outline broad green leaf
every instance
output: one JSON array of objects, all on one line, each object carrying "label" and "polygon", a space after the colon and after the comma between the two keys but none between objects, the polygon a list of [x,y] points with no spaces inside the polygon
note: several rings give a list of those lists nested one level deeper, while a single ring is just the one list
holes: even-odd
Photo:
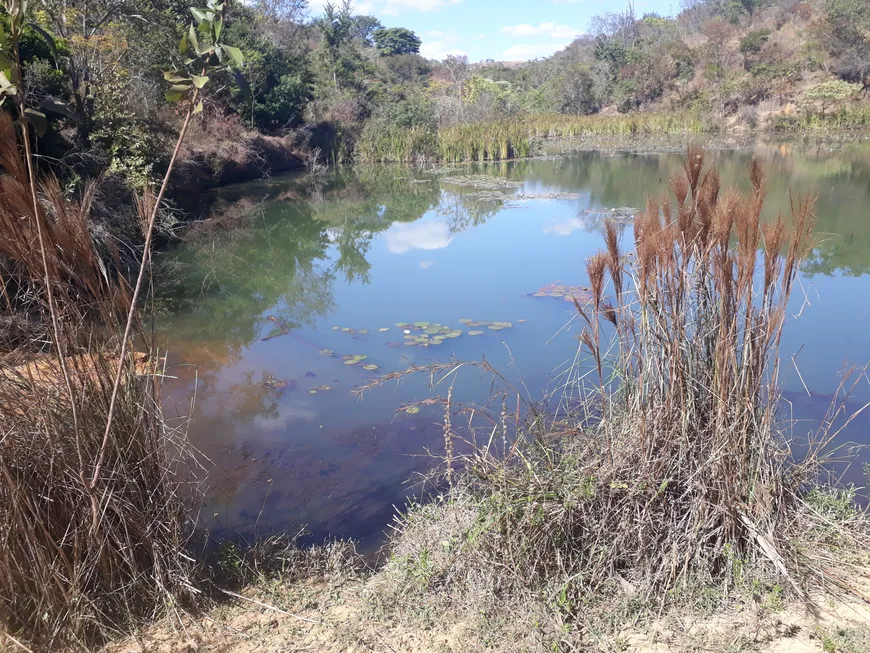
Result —
[{"label": "broad green leaf", "polygon": [[224,50],[229,54],[236,66],[240,67],[244,65],[245,60],[242,51],[238,48],[233,46],[223,45]]},{"label": "broad green leaf", "polygon": [[222,32],[223,26],[223,21],[218,14],[214,22],[214,31],[216,40],[220,38]]},{"label": "broad green leaf", "polygon": [[164,96],[167,101],[172,102],[177,102],[183,97],[183,92],[170,89],[165,92]]},{"label": "broad green leaf", "polygon": [[195,28],[191,24],[188,34],[190,43],[197,54],[203,54],[203,51],[200,47]]},{"label": "broad green leaf", "polygon": [[209,76],[192,75],[192,81],[194,85],[197,89],[202,89],[209,80]]},{"label": "broad green leaf", "polygon": [[51,97],[47,97],[40,102],[40,108],[56,113],[60,114],[77,122],[78,117],[69,105],[59,102]]},{"label": "broad green leaf", "polygon": [[170,88],[170,90],[179,91],[183,93],[191,89],[190,83],[186,84],[173,84]]},{"label": "broad green leaf", "polygon": [[163,71],[163,75],[165,80],[171,83],[176,83],[190,80],[190,76],[185,73],[179,71],[173,70]]},{"label": "broad green leaf", "polygon": [[201,23],[207,19],[209,14],[208,10],[204,10],[192,7],[191,6],[190,11],[197,23]]},{"label": "broad green leaf", "polygon": [[179,51],[182,55],[186,55],[190,52],[190,47],[187,34],[184,34],[179,44]]},{"label": "broad green leaf", "polygon": [[45,134],[48,125],[45,114],[42,113],[33,109],[27,108],[25,112],[28,121],[34,128],[39,136],[43,136]]},{"label": "broad green leaf", "polygon": [[58,57],[56,43],[52,35],[37,24],[32,22],[28,25],[35,31],[41,35],[46,42],[51,52],[52,56],[56,61]]},{"label": "broad green leaf", "polygon": [[201,99],[196,105],[193,111],[193,114],[196,115],[202,112],[203,108],[203,103]]}]

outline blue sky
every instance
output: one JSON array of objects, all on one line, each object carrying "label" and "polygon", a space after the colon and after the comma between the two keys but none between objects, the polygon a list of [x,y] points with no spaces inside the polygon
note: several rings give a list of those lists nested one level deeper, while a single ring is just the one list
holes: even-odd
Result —
[{"label": "blue sky", "polygon": [[[489,0],[354,0],[355,13],[375,15],[387,27],[406,27],[416,32],[423,42],[421,55],[439,60],[448,54],[466,54],[471,61],[491,60],[522,61],[550,55],[570,43],[576,35],[585,31],[591,16],[606,11],[622,11],[626,5],[625,0],[504,0],[500,2]],[[679,0],[636,0],[636,14],[655,11],[663,15],[674,15],[679,9]],[[310,0],[311,15],[318,15],[326,0]]]}]

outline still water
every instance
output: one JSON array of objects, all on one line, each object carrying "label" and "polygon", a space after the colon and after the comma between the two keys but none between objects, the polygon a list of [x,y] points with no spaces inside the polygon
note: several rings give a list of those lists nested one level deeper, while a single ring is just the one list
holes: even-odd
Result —
[{"label": "still water", "polygon": [[[669,176],[681,168],[682,155],[585,153],[561,158],[472,165],[429,171],[374,167],[316,177],[283,177],[227,189],[216,200],[218,219],[193,227],[184,244],[160,254],[160,330],[172,366],[168,410],[187,417],[192,441],[207,457],[210,471],[206,520],[211,526],[250,534],[306,524],[317,539],[332,535],[375,542],[407,494],[420,491],[414,481],[443,447],[443,409],[433,404],[416,413],[400,410],[413,402],[447,394],[446,384],[431,389],[425,376],[394,381],[356,397],[352,390],[379,375],[433,362],[486,360],[506,378],[495,386],[534,401],[558,389],[578,348],[571,303],[534,293],[552,284],[584,286],[586,257],[600,248],[604,212],[643,206],[646,192],[663,192]],[[753,153],[762,160],[770,184],[765,214],[788,213],[791,192],[818,194],[817,247],[803,270],[782,344],[784,390],[796,438],[817,427],[847,368],[870,362],[870,145],[808,149],[782,145],[708,154],[719,167],[723,184],[747,185],[746,170]],[[487,402],[493,376],[465,368],[454,376],[453,399],[469,404]],[[862,415],[851,424],[845,439],[870,443],[870,420]],[[870,387],[865,380],[856,386],[848,408],[857,409],[870,399]],[[860,464],[848,469],[848,479],[863,483]],[[427,322],[420,330],[403,325]]]}]

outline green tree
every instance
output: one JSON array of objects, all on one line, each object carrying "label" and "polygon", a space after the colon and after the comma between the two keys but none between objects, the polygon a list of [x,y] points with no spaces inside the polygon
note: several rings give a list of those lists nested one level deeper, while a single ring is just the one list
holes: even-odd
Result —
[{"label": "green tree", "polygon": [[370,47],[374,45],[373,34],[378,30],[382,29],[383,27],[379,20],[373,16],[365,15],[358,15],[353,17],[352,22],[351,37],[357,39],[366,46]]},{"label": "green tree", "polygon": [[419,53],[421,41],[414,32],[405,28],[398,27],[398,28],[377,29],[373,34],[373,39],[378,50],[382,55],[387,56]]},{"label": "green tree", "polygon": [[317,53],[322,66],[327,70],[335,89],[339,89],[343,83],[349,82],[353,75],[357,57],[353,51],[352,36],[354,26],[350,0],[343,0],[339,6],[328,2],[325,7],[323,16],[317,19],[314,24],[320,35],[320,46]]},{"label": "green tree", "polygon": [[850,99],[857,96],[862,88],[860,84],[853,84],[840,80],[833,80],[826,82],[820,83],[810,88],[803,94],[802,99],[804,103],[818,104],[821,105],[821,114],[825,115],[830,106],[841,105]]}]

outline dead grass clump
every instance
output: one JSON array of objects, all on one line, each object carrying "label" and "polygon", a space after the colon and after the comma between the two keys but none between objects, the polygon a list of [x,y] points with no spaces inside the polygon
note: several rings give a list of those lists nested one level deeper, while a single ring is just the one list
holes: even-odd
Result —
[{"label": "dead grass clump", "polygon": [[[189,507],[197,487],[186,482],[191,460],[183,435],[168,428],[161,417],[159,360],[146,333],[135,327],[130,333],[138,351],[120,344],[131,300],[126,286],[99,257],[87,226],[93,189],[88,187],[80,204],[67,201],[55,179],[33,181],[8,113],[0,114],[0,262],[2,293],[0,308],[4,321],[22,320],[39,325],[37,340],[17,333],[6,342],[9,351],[0,358],[0,631],[38,650],[58,650],[71,645],[85,646],[196,597],[190,580],[195,567],[184,551],[191,529]],[[152,206],[144,200],[139,209]]]},{"label": "dead grass clump", "polygon": [[[848,519],[837,519],[813,506],[813,492],[824,461],[821,455],[831,436],[822,436],[804,457],[796,461],[776,421],[779,343],[798,269],[812,247],[813,200],[796,199],[789,228],[781,217],[766,225],[759,219],[765,195],[764,177],[757,162],[750,168],[751,192],[721,191],[716,169],[705,169],[703,152],[690,148],[683,173],[671,181],[671,198],[650,200],[634,226],[635,253],[624,254],[616,226],[606,226],[605,249],[587,262],[592,301],[575,305],[583,329],[579,340],[591,359],[591,371],[577,370],[576,378],[588,379],[561,398],[558,415],[534,411],[505,446],[478,446],[452,464],[463,472],[451,500],[463,502],[466,525],[449,509],[432,508],[445,529],[452,523],[458,527],[435,539],[423,536],[413,513],[400,525],[394,566],[407,556],[426,589],[462,596],[491,597],[488,604],[515,603],[518,596],[544,605],[561,620],[609,623],[671,602],[720,600],[736,588],[753,592],[766,584],[803,599],[815,588],[849,592],[848,568],[861,562],[841,554],[865,550],[869,542],[866,513],[850,512]],[[423,539],[413,554],[402,553],[406,537]],[[835,533],[835,545],[827,546],[821,533]],[[836,556],[840,573],[830,571]]]}]

